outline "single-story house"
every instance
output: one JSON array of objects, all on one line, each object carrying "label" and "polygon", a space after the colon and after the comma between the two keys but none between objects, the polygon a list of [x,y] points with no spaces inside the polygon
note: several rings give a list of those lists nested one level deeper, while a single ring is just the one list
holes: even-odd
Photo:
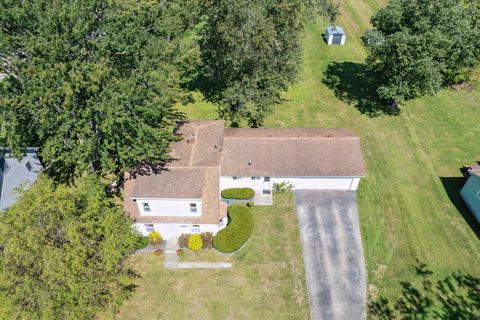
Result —
[{"label": "single-story house", "polygon": [[225,122],[221,120],[196,120],[179,123],[177,133],[183,138],[172,144],[171,162],[166,165],[165,169],[156,174],[131,176],[127,172],[124,187],[124,208],[135,220],[135,227],[145,235],[155,230],[161,233],[165,238],[176,237],[182,233],[217,232],[227,225],[227,204],[222,201],[220,192],[226,188],[250,187],[260,196],[271,195],[274,183],[287,182],[293,185],[294,190],[307,189],[338,190],[356,190],[365,172],[359,138],[346,129],[312,129],[302,128],[279,129],[257,128],[240,129],[236,128],[225,128]]},{"label": "single-story house", "polygon": [[5,210],[15,202],[17,197],[17,190],[20,188],[28,189],[31,184],[35,182],[42,168],[41,163],[36,154],[37,148],[27,148],[21,159],[14,158],[8,149],[4,149],[0,151],[0,210]]},{"label": "single-story house", "polygon": [[461,190],[460,193],[462,197],[468,206],[471,210],[478,221],[480,222],[480,169],[469,170],[470,174],[465,184]]},{"label": "single-story house", "polygon": [[324,36],[326,41],[328,45],[344,45],[346,40],[346,34],[342,27],[338,26],[328,26],[325,31],[325,35]]}]

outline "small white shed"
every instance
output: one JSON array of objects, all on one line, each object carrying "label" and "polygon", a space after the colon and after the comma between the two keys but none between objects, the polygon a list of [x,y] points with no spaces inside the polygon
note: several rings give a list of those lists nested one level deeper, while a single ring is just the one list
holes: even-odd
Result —
[{"label": "small white shed", "polygon": [[328,26],[325,31],[325,39],[328,45],[344,45],[346,40],[346,34],[344,31],[342,27],[336,26]]}]

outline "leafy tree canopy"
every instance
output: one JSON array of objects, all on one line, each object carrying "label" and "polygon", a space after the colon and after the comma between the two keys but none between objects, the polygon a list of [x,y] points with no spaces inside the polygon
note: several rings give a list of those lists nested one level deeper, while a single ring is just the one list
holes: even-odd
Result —
[{"label": "leafy tree canopy", "polygon": [[3,313],[11,312],[7,318],[28,319],[92,319],[94,315],[107,310],[114,310],[128,293],[132,285],[132,273],[124,263],[127,256],[133,250],[138,237],[131,228],[131,222],[120,209],[112,205],[95,176],[78,179],[76,186],[68,187],[64,185],[54,186],[51,180],[43,176],[9,208],[0,221],[0,290],[11,302],[11,310],[2,309]]},{"label": "leafy tree canopy", "polygon": [[139,161],[156,164],[166,160],[167,148],[172,138],[172,125],[181,115],[175,111],[174,104],[186,97],[180,86],[194,76],[200,58],[195,34],[198,7],[195,1],[144,1],[140,2],[95,0],[91,1],[15,1],[7,0],[0,3],[0,57],[3,63],[3,72],[9,74],[0,84],[0,108],[3,119],[3,143],[15,150],[30,146],[38,146],[48,173],[65,181],[88,171],[120,173],[136,166]]},{"label": "leafy tree canopy", "polygon": [[380,9],[371,19],[374,29],[367,32],[363,38],[364,44],[368,51],[367,65],[380,82],[378,92],[381,98],[390,102],[400,102],[423,95],[436,93],[443,85],[456,83],[466,80],[479,61],[480,45],[479,29],[477,20],[480,16],[479,8],[473,4],[468,4],[460,0],[391,0],[385,7]]},{"label": "leafy tree canopy", "polygon": [[201,44],[201,50],[204,66],[205,76],[209,85],[206,91],[208,98],[218,104],[220,117],[230,120],[233,126],[239,125],[240,120],[246,120],[251,127],[259,127],[274,105],[281,101],[280,95],[296,77],[301,56],[300,38],[303,27],[303,17],[319,12],[336,17],[339,8],[326,0],[253,0],[212,0],[205,6],[205,14],[208,18]]}]

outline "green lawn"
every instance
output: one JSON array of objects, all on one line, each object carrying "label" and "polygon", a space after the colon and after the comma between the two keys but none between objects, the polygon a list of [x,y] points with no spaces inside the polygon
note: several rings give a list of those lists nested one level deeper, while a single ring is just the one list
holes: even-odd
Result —
[{"label": "green lawn", "polygon": [[[234,257],[225,259],[233,262],[233,268],[229,270],[163,270],[163,258],[148,254],[133,256],[132,263],[139,273],[138,286],[133,297],[126,301],[116,319],[134,320],[163,319],[181,320],[188,319],[289,319],[308,319],[310,314],[307,295],[302,251],[292,194],[279,194],[274,196],[275,205],[271,207],[252,207],[255,220],[255,228],[250,241],[247,246]],[[212,260],[211,252],[199,253],[203,260]],[[185,257],[188,261],[192,257]]]},{"label": "green lawn", "polygon": [[[347,30],[347,44],[343,47],[325,45],[320,36],[323,32],[325,23],[313,23],[308,25],[304,40],[304,64],[298,81],[284,96],[285,100],[266,121],[266,127],[348,127],[361,137],[368,176],[362,181],[358,192],[361,228],[367,264],[370,298],[383,294],[391,298],[399,295],[400,281],[413,279],[414,275],[413,267],[417,258],[427,263],[441,276],[458,269],[480,276],[480,241],[451,200],[442,181],[446,184],[450,193],[457,201],[456,192],[461,181],[447,178],[461,176],[457,168],[480,159],[478,136],[480,138],[479,88],[472,92],[445,90],[434,96],[430,96],[407,103],[400,116],[382,116],[372,118],[360,112],[356,107],[365,105],[363,99],[368,93],[366,82],[361,75],[361,66],[365,53],[360,42],[360,37],[369,26],[369,17],[385,1],[373,0],[346,0],[341,2],[342,13],[337,24]],[[325,69],[333,61],[345,69],[337,69],[346,97],[341,100],[323,83]],[[215,107],[206,103],[197,94],[198,103],[180,108],[191,118],[217,118]],[[478,233],[478,224],[472,224]]]}]

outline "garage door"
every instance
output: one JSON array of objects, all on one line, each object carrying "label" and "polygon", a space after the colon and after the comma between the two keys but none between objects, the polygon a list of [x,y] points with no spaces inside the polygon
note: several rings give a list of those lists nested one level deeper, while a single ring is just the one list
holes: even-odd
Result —
[{"label": "garage door", "polygon": [[358,186],[359,178],[336,178],[314,177],[282,177],[280,178],[273,178],[273,183],[288,182],[294,185],[294,190],[356,190]]}]

